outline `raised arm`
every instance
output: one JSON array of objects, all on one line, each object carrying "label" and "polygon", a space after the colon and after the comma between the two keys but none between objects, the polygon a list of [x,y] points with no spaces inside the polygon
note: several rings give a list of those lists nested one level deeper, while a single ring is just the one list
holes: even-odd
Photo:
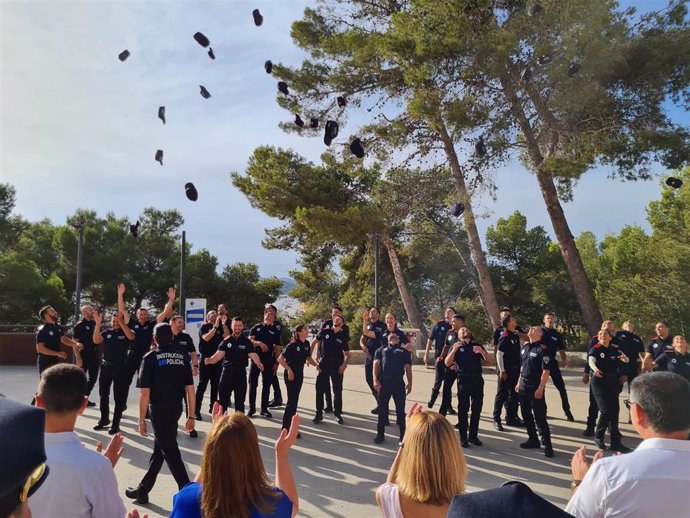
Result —
[{"label": "raised arm", "polygon": [[174,312],[173,309],[176,293],[175,287],[170,287],[167,293],[168,297],[168,301],[165,306],[162,312],[156,317],[156,322],[161,323],[168,319],[172,317]]},{"label": "raised arm", "polygon": [[292,503],[292,518],[296,516],[299,510],[299,500],[297,488],[289,461],[289,450],[295,444],[299,430],[300,415],[296,415],[292,418],[289,431],[282,429],[275,445],[275,453],[276,477],[275,484],[279,488],[286,494]]},{"label": "raised arm", "polygon": [[92,340],[93,340],[94,344],[99,345],[103,343],[103,339],[100,333],[101,333],[102,316],[99,311],[94,311],[94,322],[95,322]]},{"label": "raised arm", "polygon": [[366,336],[366,337],[374,339],[376,338],[376,334],[374,330],[368,330],[369,315],[369,311],[364,311],[362,315],[363,321],[362,335]]},{"label": "raised arm", "polygon": [[124,322],[128,326],[130,318],[129,314],[126,310],[124,299],[124,295],[126,288],[124,283],[119,283],[117,287],[117,295],[118,311],[124,315]]},{"label": "raised arm", "polygon": [[120,326],[124,333],[127,339],[131,341],[135,340],[135,335],[133,331],[129,327],[126,322],[126,319],[128,316],[126,312],[118,312],[116,318],[119,322]]}]

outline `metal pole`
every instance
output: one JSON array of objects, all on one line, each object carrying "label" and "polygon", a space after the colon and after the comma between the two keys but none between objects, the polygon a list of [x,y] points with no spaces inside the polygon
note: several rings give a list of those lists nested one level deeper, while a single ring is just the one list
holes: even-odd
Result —
[{"label": "metal pole", "polygon": [[75,322],[79,320],[81,311],[82,272],[83,266],[83,249],[84,227],[83,223],[74,226],[78,231],[77,267],[76,278],[76,292],[75,315]]},{"label": "metal pole", "polygon": [[374,284],[374,306],[378,308],[379,306],[379,274],[378,270],[379,262],[379,234],[374,234],[375,253],[375,257]]},{"label": "metal pole", "polygon": [[185,318],[185,307],[184,288],[184,284],[186,265],[186,233],[183,229],[181,239],[181,246],[180,267],[179,290],[179,297],[180,309],[179,313]]}]

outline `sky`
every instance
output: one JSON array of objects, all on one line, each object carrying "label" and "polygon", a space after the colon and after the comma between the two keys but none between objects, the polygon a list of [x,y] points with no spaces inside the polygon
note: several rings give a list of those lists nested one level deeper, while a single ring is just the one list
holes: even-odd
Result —
[{"label": "sky", "polygon": [[[305,57],[290,39],[290,26],[313,1],[296,0],[214,1],[112,0],[0,0],[0,181],[12,184],[18,192],[15,212],[32,221],[47,218],[60,225],[78,208],[94,209],[102,216],[110,211],[134,221],[145,207],[180,210],[185,220],[184,229],[195,250],[205,248],[218,257],[221,265],[241,261],[258,263],[262,275],[285,276],[298,266],[295,252],[263,249],[265,229],[281,225],[254,208],[231,183],[230,172],[243,173],[253,149],[263,144],[291,148],[316,163],[324,149],[321,139],[282,133],[277,124],[293,118],[276,104],[276,80],[264,72],[265,59],[297,66]],[[664,170],[660,165],[652,171],[659,177],[647,182],[623,182],[607,179],[605,170],[587,173],[575,188],[575,200],[564,205],[573,234],[591,229],[599,238],[633,223],[647,227],[645,211],[649,201],[659,198]],[[483,236],[488,226],[519,209],[527,217],[529,226],[541,225],[552,235],[552,227],[534,177],[515,161],[497,172],[499,187],[496,200],[484,198],[477,210],[483,216],[478,223]],[[644,11],[664,7],[663,0],[622,0],[621,6],[635,6]],[[209,38],[217,59],[213,62],[191,36],[199,30]],[[193,181],[199,193],[199,201],[192,203],[185,198],[184,183]],[[341,132],[341,140],[356,132],[356,115]],[[254,26],[251,11],[259,7],[265,19],[261,27]],[[165,151],[163,167],[153,160],[157,148]],[[160,105],[166,105],[166,126],[156,116]],[[204,85],[213,96],[206,101],[199,95],[199,85]],[[123,63],[116,56],[126,48],[132,55]],[[673,116],[688,125],[688,114],[677,112]],[[608,193],[602,206],[602,193]]]}]

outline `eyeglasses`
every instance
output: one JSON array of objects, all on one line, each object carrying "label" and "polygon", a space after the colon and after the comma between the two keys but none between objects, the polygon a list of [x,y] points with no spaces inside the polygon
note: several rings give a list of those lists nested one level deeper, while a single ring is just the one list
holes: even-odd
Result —
[{"label": "eyeglasses", "polygon": [[25,484],[20,495],[20,502],[25,502],[28,498],[31,490],[41,479],[46,469],[46,465],[43,463],[36,468],[27,479]]},{"label": "eyeglasses", "polygon": [[630,410],[632,405],[636,405],[640,406],[635,402],[630,400],[630,399],[626,399],[623,401],[627,409]]}]

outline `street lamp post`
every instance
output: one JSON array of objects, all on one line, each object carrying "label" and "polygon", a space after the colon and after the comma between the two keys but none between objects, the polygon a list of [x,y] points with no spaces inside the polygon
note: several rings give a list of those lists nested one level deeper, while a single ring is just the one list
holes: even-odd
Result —
[{"label": "street lamp post", "polygon": [[183,229],[181,237],[181,244],[180,267],[179,290],[179,295],[180,313],[186,321],[185,309],[184,286],[186,263],[186,233]]},{"label": "street lamp post", "polygon": [[379,306],[379,274],[378,270],[379,262],[379,235],[374,233],[374,243],[375,247],[374,250],[375,254],[374,275],[374,306],[378,308]]},{"label": "street lamp post", "polygon": [[83,258],[83,250],[84,228],[83,222],[79,222],[79,223],[72,225],[78,232],[77,266],[76,277],[76,291],[75,314],[75,322],[79,320],[81,311],[81,302],[82,280]]}]

